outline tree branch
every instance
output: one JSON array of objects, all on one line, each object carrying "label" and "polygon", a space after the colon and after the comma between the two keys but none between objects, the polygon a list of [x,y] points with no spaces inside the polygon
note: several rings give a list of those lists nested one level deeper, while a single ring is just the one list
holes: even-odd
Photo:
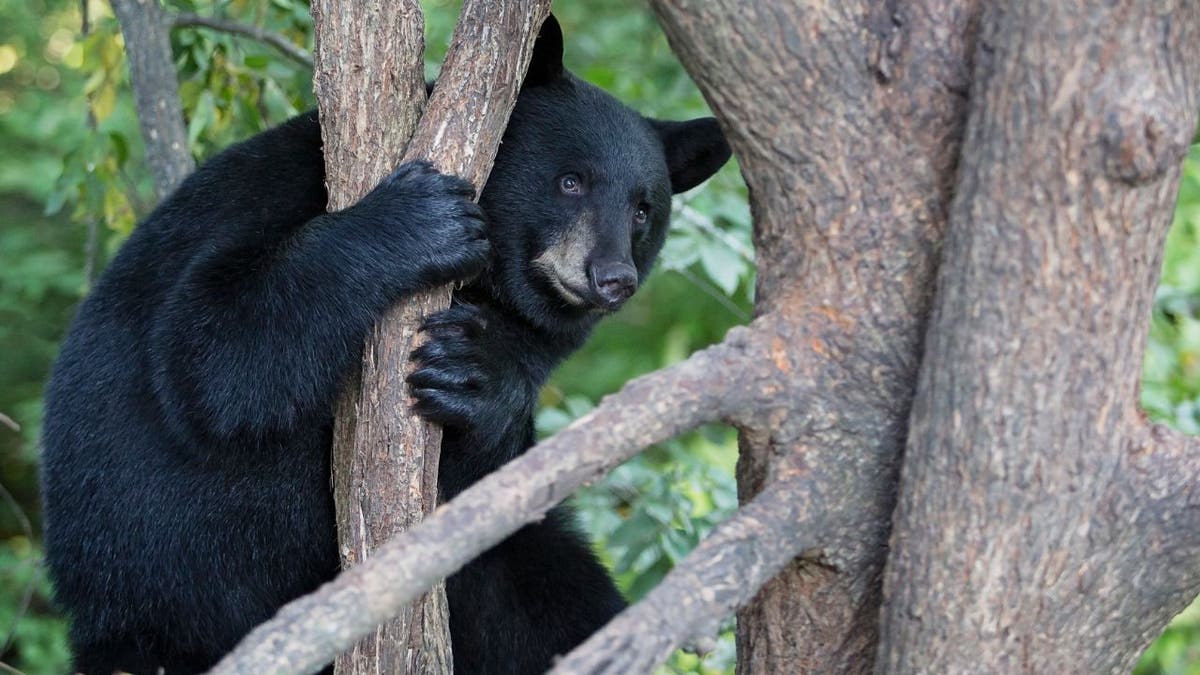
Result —
[{"label": "tree branch", "polygon": [[309,68],[313,68],[313,61],[310,53],[280,34],[260,27],[231,20],[203,16],[193,13],[176,13],[170,19],[170,28],[201,27],[250,38],[271,46],[298,63]]},{"label": "tree branch", "polygon": [[1174,428],[1142,418],[1141,432],[1134,435],[1130,445],[1130,456],[1133,467],[1131,489],[1149,497],[1169,500],[1173,518],[1190,518],[1189,523],[1172,528],[1196,547],[1200,547],[1200,507],[1200,491],[1195,488],[1200,485],[1200,436],[1185,434]]},{"label": "tree branch", "polygon": [[273,619],[255,629],[212,673],[313,672],[442,578],[526,524],[535,521],[582,484],[596,478],[650,444],[665,440],[708,422],[741,416],[761,394],[758,377],[771,363],[749,347],[752,330],[734,329],[723,343],[700,352],[681,363],[630,382],[619,393],[605,398],[595,410],[481,481],[416,526],[379,547],[372,556],[314,592],[283,607]]},{"label": "tree branch", "polygon": [[1147,445],[1140,450],[1150,451],[1163,460],[1160,465],[1175,464],[1169,469],[1172,475],[1178,476],[1178,469],[1195,471],[1200,468],[1191,463],[1200,458],[1200,436],[1186,434],[1170,426],[1143,418],[1143,428]]},{"label": "tree branch", "polygon": [[812,549],[823,526],[824,508],[818,488],[803,477],[777,479],[729,520],[721,525],[640,602],[626,610],[569,655],[550,672],[555,675],[620,675],[637,672],[648,672],[688,639],[709,636],[716,631],[719,621],[747,603],[776,572],[806,549]]},{"label": "tree branch", "polygon": [[[437,85],[422,116],[426,90],[422,63],[423,18],[417,0],[314,0],[313,5],[315,38],[315,86],[319,101],[331,209],[345,208],[371,189],[399,163],[420,159],[431,161],[439,170],[468,178],[478,189],[484,185],[532,54],[535,37],[549,11],[550,0],[468,0],[464,3]],[[367,340],[357,382],[349,386],[337,405],[331,454],[333,485],[342,566],[349,569],[371,556],[377,547],[414,524],[435,507],[441,429],[412,413],[404,377],[422,318],[449,305],[449,286],[412,295],[384,314]],[[338,659],[339,672],[442,672],[450,667],[422,661],[450,654],[444,592],[440,587],[393,615],[393,619]]]},{"label": "tree branch", "polygon": [[169,195],[195,167],[189,150],[177,82],[168,35],[169,22],[157,0],[113,0],[112,5],[124,38],[136,108],[147,157],[155,182],[157,196],[161,199]]}]

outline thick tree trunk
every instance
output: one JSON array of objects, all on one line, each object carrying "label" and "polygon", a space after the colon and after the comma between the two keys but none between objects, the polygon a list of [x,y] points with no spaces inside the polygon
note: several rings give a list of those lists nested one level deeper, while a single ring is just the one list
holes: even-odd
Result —
[{"label": "thick tree trunk", "polygon": [[779,326],[774,362],[789,375],[789,388],[764,405],[755,424],[742,425],[739,491],[745,502],[773,481],[794,473],[809,476],[827,507],[817,547],[776,576],[738,616],[738,664],[742,673],[870,671],[876,647],[881,578],[899,463],[933,273],[958,146],[969,71],[964,62],[973,36],[974,3],[965,1],[753,3],[730,0],[655,0],[654,6],[677,53],[725,125],[751,193],[758,261],[757,312]]},{"label": "thick tree trunk", "polygon": [[997,3],[985,12],[977,52],[968,131],[905,457],[902,494],[889,569],[880,669],[886,673],[965,672],[984,664],[999,672],[1127,672],[1148,641],[1199,592],[1196,498],[1162,480],[1164,447],[1152,441],[1137,405],[1147,323],[1183,159],[1195,127],[1200,80],[1200,10],[1186,2],[1106,3],[1016,0]]},{"label": "thick tree trunk", "polygon": [[[331,209],[342,208],[356,201],[402,161],[426,159],[443,171],[464,176],[480,187],[485,182],[532,51],[533,38],[549,10],[549,0],[467,0],[437,87],[414,137],[413,132],[424,100],[422,15],[418,2],[353,2],[320,0],[312,5],[316,32],[316,89],[320,102]],[[360,564],[384,542],[415,524],[436,505],[440,429],[416,417],[409,408],[404,378],[422,317],[449,305],[449,287],[417,295],[389,311],[367,342],[361,372],[339,404],[333,450],[333,482],[338,514],[339,548],[345,569]],[[339,673],[449,673],[451,661],[444,588],[439,584],[337,659]]]}]

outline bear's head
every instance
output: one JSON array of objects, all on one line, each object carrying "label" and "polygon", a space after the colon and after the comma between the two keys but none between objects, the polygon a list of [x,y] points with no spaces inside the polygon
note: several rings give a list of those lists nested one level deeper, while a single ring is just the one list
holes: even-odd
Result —
[{"label": "bear's head", "polygon": [[552,15],[540,29],[530,66],[480,202],[488,216],[495,258],[486,280],[500,299],[526,318],[547,329],[569,331],[591,325],[598,316],[617,310],[646,278],[666,238],[673,194],[692,188],[714,174],[730,157],[729,147],[714,117],[674,123],[645,118],[599,89],[571,75],[562,65],[563,39],[558,23]]}]

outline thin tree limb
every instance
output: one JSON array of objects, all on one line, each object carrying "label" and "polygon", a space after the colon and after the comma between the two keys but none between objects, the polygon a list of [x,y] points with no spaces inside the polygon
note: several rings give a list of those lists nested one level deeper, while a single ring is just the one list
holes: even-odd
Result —
[{"label": "thin tree limb", "polygon": [[[418,124],[426,98],[423,72],[424,22],[419,0],[312,0],[311,9],[314,25],[314,89],[318,102],[330,211],[340,210],[355,203],[401,163],[404,150]],[[336,406],[331,453],[331,475],[340,563],[344,570],[355,566],[372,553],[376,546],[422,519],[435,506],[437,454],[426,451],[439,445],[438,429],[413,418],[398,402],[400,396],[371,395],[374,381],[402,380],[403,368],[397,360],[406,356],[415,325],[406,333],[381,333],[367,338],[360,369],[353,373]],[[450,669],[448,609],[443,586],[438,585],[405,606],[388,621],[337,656],[333,671],[339,675],[443,673]]]},{"label": "thin tree limb", "polygon": [[313,672],[428,588],[527,523],[535,521],[582,484],[596,478],[645,447],[715,420],[737,418],[752,407],[765,385],[756,378],[770,363],[749,348],[753,331],[735,328],[723,343],[697,353],[682,363],[629,382],[620,392],[604,399],[596,409],[483,480],[415,526],[379,547],[372,556],[314,592],[283,607],[274,618],[258,627],[211,671],[214,675],[272,672]]},{"label": "thin tree limb", "polygon": [[[423,19],[416,0],[321,0],[314,3],[316,73],[314,79],[320,103],[331,210],[350,205],[400,163],[419,159],[432,162],[439,170],[465,177],[481,189],[488,175],[530,59],[536,35],[549,11],[549,0],[468,0],[464,3],[438,82],[422,116],[425,90],[421,52]],[[404,377],[422,318],[449,305],[449,286],[418,293],[387,311],[368,338],[356,384],[348,387],[337,407],[331,456],[340,552],[344,569],[370,558],[377,547],[418,521],[435,506],[441,429],[412,413]],[[445,594],[439,586],[400,612],[337,660],[340,672],[446,672],[450,665],[431,661],[450,655]],[[380,109],[381,98],[395,113]]]},{"label": "thin tree limb", "polygon": [[627,673],[649,672],[685,641],[710,635],[718,629],[719,621],[747,603],[784,565],[806,550],[815,548],[825,515],[819,492],[806,477],[779,478],[727,521],[721,525],[640,602],[627,609],[570,654],[550,672],[554,675],[623,675]]},{"label": "thin tree limb", "polygon": [[193,13],[178,13],[171,16],[170,21],[171,28],[201,27],[253,39],[273,47],[294,61],[309,68],[313,68],[313,60],[311,54],[281,34],[256,26],[232,20],[203,16]]},{"label": "thin tree limb", "polygon": [[124,38],[136,108],[147,157],[154,178],[157,197],[162,199],[172,192],[195,167],[189,150],[177,82],[168,35],[169,22],[158,0],[113,0],[112,5]]}]

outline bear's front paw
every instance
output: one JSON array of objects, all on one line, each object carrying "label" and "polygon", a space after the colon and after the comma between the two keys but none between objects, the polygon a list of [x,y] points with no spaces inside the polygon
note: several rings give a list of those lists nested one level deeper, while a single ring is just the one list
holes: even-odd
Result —
[{"label": "bear's front paw", "polygon": [[479,205],[472,201],[476,191],[471,183],[459,177],[438,172],[429,162],[417,161],[403,164],[353,208],[371,222],[386,223],[386,236],[395,238],[404,248],[398,254],[408,262],[424,285],[431,286],[473,278],[486,267],[490,253],[484,213]]},{"label": "bear's front paw", "polygon": [[487,348],[488,334],[487,320],[480,309],[471,305],[459,304],[428,317],[421,329],[429,339],[411,354],[418,367],[407,379],[415,403],[414,408],[420,415],[433,422],[477,435],[500,431],[509,423],[524,413],[529,404],[526,384],[512,364],[501,354]]}]

